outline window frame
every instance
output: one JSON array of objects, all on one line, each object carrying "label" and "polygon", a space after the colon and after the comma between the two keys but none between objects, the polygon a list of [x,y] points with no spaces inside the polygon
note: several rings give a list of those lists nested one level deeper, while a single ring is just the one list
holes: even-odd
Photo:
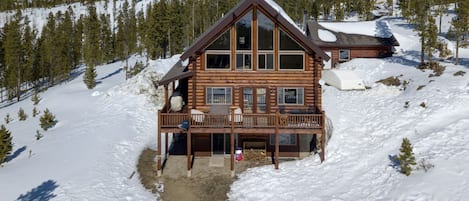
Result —
[{"label": "window frame", "polygon": [[[305,53],[301,51],[279,51],[277,58],[278,60],[278,67],[279,71],[304,71],[305,69]],[[302,68],[294,69],[286,68],[282,68],[281,63],[281,56],[283,55],[287,55],[300,56],[301,54],[302,58]]]},{"label": "window frame", "polygon": [[[349,61],[350,59],[350,54],[351,56],[350,52],[350,49],[339,49],[339,61]],[[343,51],[347,51],[348,55],[347,53],[347,59],[345,59],[341,58],[341,52],[345,52]]]},{"label": "window frame", "polygon": [[[297,134],[279,134],[279,145],[284,146],[294,146],[298,145],[298,138]],[[269,137],[269,144],[271,145],[275,145],[275,134],[270,134]],[[290,139],[287,140],[290,142],[286,143],[281,143],[284,142],[286,141],[281,139],[284,138],[286,138],[288,136]],[[295,141],[294,142],[294,143],[291,142]]]},{"label": "window frame", "polygon": [[[303,87],[280,87],[278,88],[277,89],[277,97],[278,105],[305,105],[305,91]],[[285,103],[285,90],[287,90],[288,89],[293,89],[297,90],[296,93],[296,103]],[[302,90],[302,97],[300,96],[298,92],[300,90]],[[299,96],[301,98],[302,103],[298,103],[299,101]],[[282,93],[281,94],[278,92],[282,91]]]},{"label": "window frame", "polygon": [[[257,54],[257,69],[261,71],[274,71],[275,69],[275,56],[273,51],[258,51]],[[260,65],[260,55],[264,55],[265,59],[265,68],[261,68]],[[268,56],[266,56],[270,54],[271,56],[272,54],[272,68],[267,68],[268,60]]]},{"label": "window frame", "polygon": [[[253,70],[253,55],[251,51],[236,51],[235,56],[235,69],[238,71],[249,71]],[[238,55],[243,55],[243,68],[239,68],[238,63]],[[244,68],[246,65],[246,57],[248,54],[251,58],[249,68]]]},{"label": "window frame", "polygon": [[[223,51],[207,50],[205,53],[205,70],[214,71],[230,71],[231,69],[232,64],[232,60],[231,51]],[[209,68],[208,65],[208,55],[228,55],[229,57],[229,59],[228,68]]]},{"label": "window frame", "polygon": [[[257,8],[256,19],[258,23],[255,25],[257,25],[256,29],[257,29],[256,37],[257,47],[257,51],[260,52],[269,52],[269,51],[273,53],[275,48],[275,33],[276,31],[275,26],[275,22],[271,19],[263,12]],[[266,17],[269,20],[273,23],[272,38],[272,49],[259,49],[259,30],[259,13],[260,13]]]},{"label": "window frame", "polygon": [[[231,105],[233,101],[233,88],[231,87],[206,87],[205,92],[205,99],[206,105]],[[224,89],[225,91],[224,96],[225,94],[225,103],[213,103],[214,98],[213,97],[213,90],[215,89]],[[210,103],[209,98],[209,90],[210,88],[212,90],[211,97],[212,95],[211,100],[212,100]],[[226,97],[228,93],[227,94],[227,89],[231,90],[230,91],[229,95],[230,97],[229,99]]]}]

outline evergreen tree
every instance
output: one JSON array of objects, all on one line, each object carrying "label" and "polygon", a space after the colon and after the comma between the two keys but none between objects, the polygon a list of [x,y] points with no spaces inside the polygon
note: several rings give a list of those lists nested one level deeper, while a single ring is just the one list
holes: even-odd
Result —
[{"label": "evergreen tree", "polygon": [[88,89],[93,89],[96,85],[96,80],[97,74],[94,66],[90,65],[86,67],[84,76],[84,80],[83,80]]},{"label": "evergreen tree", "polygon": [[85,19],[84,24],[84,58],[86,65],[94,67],[101,62],[99,58],[102,58],[101,53],[101,49],[99,48],[100,40],[100,21],[96,12],[96,8],[91,4],[88,8],[88,15]]},{"label": "evergreen tree", "polygon": [[13,120],[10,115],[11,114],[7,113],[4,119],[6,124],[9,124],[12,120],[13,122]]},{"label": "evergreen tree", "polygon": [[34,107],[32,111],[32,116],[35,117],[39,114],[39,113],[36,107]]},{"label": "evergreen tree", "polygon": [[54,126],[57,122],[55,119],[55,117],[46,107],[46,111],[45,109],[43,116],[40,117],[40,127],[46,131],[50,128]]},{"label": "evergreen tree", "polygon": [[21,13],[22,12],[18,11],[15,16],[13,20],[5,26],[5,31],[6,35],[4,44],[5,52],[5,60],[6,72],[5,70],[6,85],[8,92],[8,97],[10,100],[16,97],[18,102],[20,100],[21,92],[21,87],[22,79],[23,75],[20,73],[24,72],[23,67],[23,51],[21,41],[22,41],[21,36],[21,23],[20,25],[21,17]]},{"label": "evergreen tree", "polygon": [[458,1],[457,1],[455,10],[456,16],[452,21],[452,25],[454,28],[456,39],[456,44],[455,61],[454,61],[457,66],[459,63],[459,48],[463,46],[464,46],[463,39],[464,41],[465,39],[467,43],[467,38],[469,31],[469,2],[465,0],[460,0]]},{"label": "evergreen tree", "polygon": [[31,98],[31,100],[33,103],[33,105],[37,105],[40,101],[41,100],[39,95],[36,91]]},{"label": "evergreen tree", "polygon": [[18,112],[18,115],[19,121],[23,121],[27,119],[27,115],[23,109],[21,107]]},{"label": "evergreen tree", "polygon": [[11,154],[12,148],[12,138],[11,133],[9,130],[8,131],[4,125],[1,125],[0,128],[0,164],[4,163],[9,155]]},{"label": "evergreen tree", "polygon": [[114,51],[112,33],[111,28],[110,15],[101,14],[100,16],[101,28],[101,34],[100,32],[101,37],[100,44],[100,48],[102,51],[102,58],[99,60],[106,62],[112,61],[114,58]]},{"label": "evergreen tree", "polygon": [[412,166],[416,165],[415,157],[414,155],[412,146],[409,140],[410,139],[404,138],[401,145],[400,152],[399,156],[398,157],[399,163],[400,161],[401,172],[408,176],[411,174],[412,170]]}]

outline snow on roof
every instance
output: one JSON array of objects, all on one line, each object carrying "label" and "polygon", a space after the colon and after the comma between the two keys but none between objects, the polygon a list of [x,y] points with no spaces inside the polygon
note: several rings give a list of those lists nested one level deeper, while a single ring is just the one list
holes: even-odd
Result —
[{"label": "snow on roof", "polygon": [[341,32],[349,34],[358,34],[371,36],[384,38],[388,38],[392,36],[392,33],[388,23],[382,20],[377,20],[373,21],[350,22],[319,22],[320,25],[327,29],[337,32]]},{"label": "snow on roof", "polygon": [[290,23],[296,27],[299,30],[303,33],[304,32],[290,17],[283,9],[282,7],[278,5],[275,1],[271,0],[265,0],[265,2],[266,2],[276,10],[277,10],[278,13]]},{"label": "snow on roof", "polygon": [[337,37],[331,32],[327,30],[322,29],[318,29],[318,36],[320,40],[327,42],[333,42],[337,41]]}]

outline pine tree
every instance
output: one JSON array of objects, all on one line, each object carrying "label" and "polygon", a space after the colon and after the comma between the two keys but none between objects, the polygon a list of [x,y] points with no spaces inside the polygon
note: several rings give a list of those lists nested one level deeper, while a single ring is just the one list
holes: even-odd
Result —
[{"label": "pine tree", "polygon": [[412,146],[409,140],[410,139],[404,138],[401,145],[400,152],[400,153],[397,159],[399,160],[401,169],[401,172],[408,176],[411,174],[412,170],[412,166],[415,166],[416,164],[416,160],[414,155]]},{"label": "pine tree", "polygon": [[54,126],[57,122],[54,115],[46,108],[46,110],[44,112],[43,116],[40,117],[40,127],[46,131],[50,128]]},{"label": "pine tree", "polygon": [[33,118],[34,117],[36,117],[39,113],[39,112],[35,106],[32,111]]},{"label": "pine tree", "polygon": [[10,155],[12,150],[12,138],[11,133],[9,130],[8,131],[4,125],[1,125],[0,128],[0,164],[4,163],[6,160],[8,155]]},{"label": "pine tree", "polygon": [[23,121],[27,119],[27,115],[23,109],[24,108],[20,108],[18,112],[18,115],[19,121]]},{"label": "pine tree", "polygon": [[37,105],[40,101],[41,100],[39,95],[36,91],[31,98],[31,100],[33,103],[33,105]]},{"label": "pine tree", "polygon": [[83,80],[88,89],[93,89],[96,85],[96,80],[97,74],[95,70],[95,67],[91,65],[86,67],[84,76],[84,80]]},{"label": "pine tree", "polygon": [[4,119],[6,124],[8,124],[13,121],[13,120],[10,115],[11,114],[7,113]]},{"label": "pine tree", "polygon": [[15,16],[13,20],[7,25],[5,25],[5,30],[6,36],[4,44],[5,52],[5,60],[6,72],[5,70],[6,85],[8,92],[8,97],[10,100],[16,97],[18,102],[20,100],[21,92],[22,74],[20,73],[24,72],[23,67],[23,53],[21,41],[22,41],[21,36],[21,23],[20,25],[21,17],[21,13],[22,12],[18,11]]},{"label": "pine tree", "polygon": [[459,0],[457,2],[455,10],[456,16],[451,22],[454,28],[456,37],[456,44],[455,61],[454,61],[457,66],[459,63],[459,49],[462,46],[464,37],[467,43],[467,36],[469,32],[469,2],[465,0]]}]

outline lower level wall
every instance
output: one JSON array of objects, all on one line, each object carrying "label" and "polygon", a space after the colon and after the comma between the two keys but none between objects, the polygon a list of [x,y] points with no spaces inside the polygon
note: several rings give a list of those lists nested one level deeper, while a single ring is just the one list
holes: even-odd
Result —
[{"label": "lower level wall", "polygon": [[[294,145],[280,145],[279,148],[280,152],[279,153],[280,157],[297,158],[303,158],[309,156],[314,146],[316,146],[316,141],[312,140],[317,135],[305,135],[297,135],[297,143]],[[266,155],[268,157],[273,157],[275,150],[275,145],[270,143],[269,139],[269,135],[263,134],[238,134],[236,143],[235,147],[243,149],[245,148],[246,143],[249,144],[249,142],[261,142],[265,143]],[[212,139],[211,134],[192,134],[192,151],[195,156],[212,156]]]}]

